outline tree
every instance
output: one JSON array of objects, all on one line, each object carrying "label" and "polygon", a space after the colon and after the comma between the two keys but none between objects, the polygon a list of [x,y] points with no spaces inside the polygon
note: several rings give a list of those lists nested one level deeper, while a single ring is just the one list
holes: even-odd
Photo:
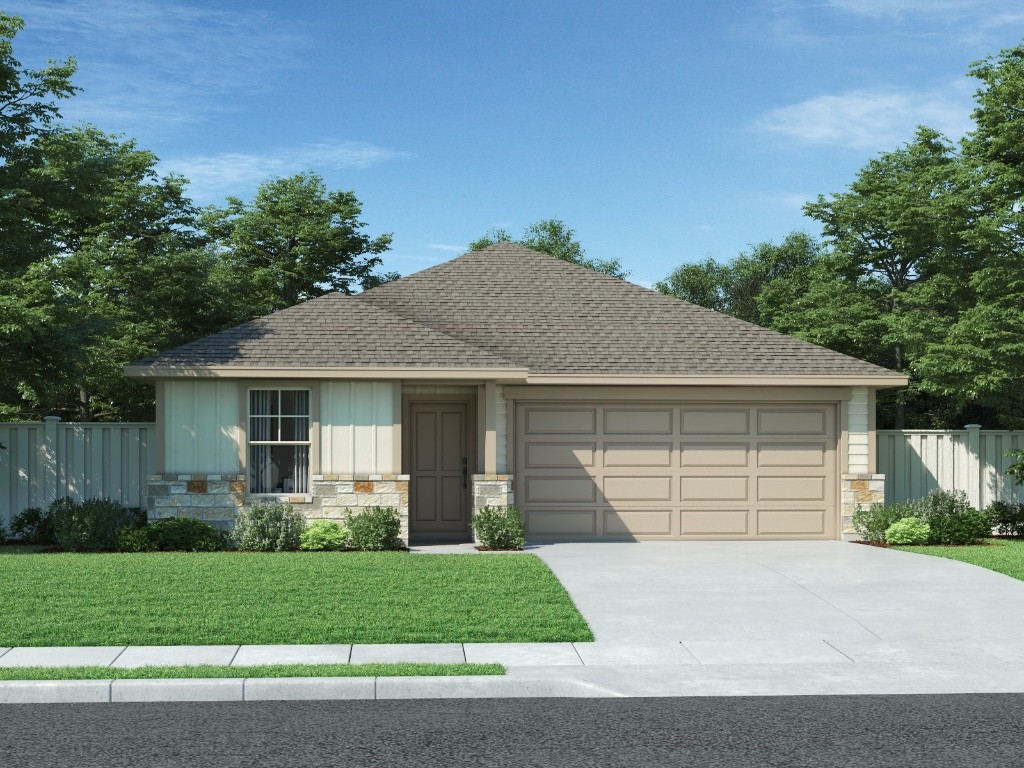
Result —
[{"label": "tree", "polygon": [[601,273],[623,279],[630,274],[623,269],[621,261],[615,258],[606,260],[588,258],[580,242],[575,239],[575,232],[559,219],[554,218],[541,220],[530,225],[525,229],[522,238],[515,240],[509,232],[503,229],[491,229],[486,234],[468,245],[470,251],[480,250],[500,242],[514,242],[538,251],[550,254],[561,260],[576,264]]},{"label": "tree", "polygon": [[251,316],[266,314],[333,291],[349,294],[357,287],[377,285],[383,279],[373,273],[382,261],[376,255],[390,248],[391,234],[371,238],[363,232],[364,223],[358,219],[363,206],[351,191],[328,191],[320,175],[308,171],[291,177],[271,179],[260,186],[252,202],[247,204],[237,197],[229,197],[225,207],[207,209],[202,223],[226,261],[237,274],[244,277],[244,302]]},{"label": "tree", "polygon": [[211,253],[203,248],[205,237],[197,228],[196,212],[184,192],[184,179],[157,176],[155,155],[88,125],[53,133],[40,141],[41,163],[34,173],[50,185],[49,203],[54,230],[53,253],[24,270],[19,282],[30,304],[41,307],[58,322],[45,341],[23,350],[28,361],[18,381],[21,407],[29,406],[35,413],[72,412],[79,420],[148,418],[152,408],[153,388],[124,379],[122,366],[134,360],[220,329],[234,319],[226,310],[222,273]]},{"label": "tree", "polygon": [[20,18],[0,12],[0,361],[0,418],[9,411],[3,404],[18,400],[22,374],[30,368],[36,351],[48,342],[59,354],[60,319],[49,310],[47,286],[25,285],[24,272],[32,263],[50,253],[53,245],[50,209],[46,196],[47,186],[32,175],[39,164],[40,140],[59,128],[58,101],[69,97],[77,90],[70,81],[75,69],[74,59],[53,63],[40,70],[26,69],[14,56],[14,38],[25,26]]},{"label": "tree", "polygon": [[810,268],[820,257],[822,249],[820,242],[803,232],[792,232],[779,245],[769,242],[760,243],[727,264],[720,264],[710,257],[701,262],[681,265],[662,281],[655,283],[655,289],[663,293],[722,312],[759,325],[769,325],[763,295],[768,286],[776,283],[797,281],[803,284]]},{"label": "tree", "polygon": [[978,266],[975,252],[967,246],[963,233],[970,218],[958,186],[959,161],[951,145],[933,130],[921,126],[912,142],[869,161],[846,191],[805,205],[805,213],[822,223],[826,240],[831,246],[832,281],[822,275],[796,305],[781,306],[772,314],[777,327],[807,338],[822,330],[822,312],[855,319],[845,321],[844,335],[850,342],[848,349],[873,362],[909,374],[912,387],[883,395],[896,400],[883,402],[896,428],[904,427],[908,399],[928,390],[914,365],[929,344],[943,341],[950,326],[971,303],[968,278]]}]

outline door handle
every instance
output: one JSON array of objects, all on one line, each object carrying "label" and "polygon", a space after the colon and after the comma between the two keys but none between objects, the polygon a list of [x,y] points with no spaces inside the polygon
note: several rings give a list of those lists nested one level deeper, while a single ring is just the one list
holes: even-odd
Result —
[{"label": "door handle", "polygon": [[462,467],[461,471],[463,476],[463,487],[465,490],[468,486],[468,461],[467,457],[463,457],[461,461]]}]

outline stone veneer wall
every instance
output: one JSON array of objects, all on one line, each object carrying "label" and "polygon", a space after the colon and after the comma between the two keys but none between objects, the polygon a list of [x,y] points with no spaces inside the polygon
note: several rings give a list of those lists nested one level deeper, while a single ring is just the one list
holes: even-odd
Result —
[{"label": "stone veneer wall", "polygon": [[273,498],[289,502],[308,519],[344,519],[348,510],[355,512],[362,508],[377,506],[397,508],[401,521],[401,539],[408,542],[408,498],[409,476],[392,474],[343,475],[328,474],[312,476],[312,495],[286,494],[270,496],[246,497],[245,475],[183,474],[179,475],[149,475],[148,480],[147,507],[149,519],[154,520],[168,517],[186,515],[198,518],[222,528],[229,528],[233,523],[236,510],[255,498]]},{"label": "stone veneer wall", "polygon": [[355,512],[362,508],[375,507],[392,507],[398,510],[401,522],[400,537],[404,543],[408,544],[409,475],[391,474],[344,475],[334,474],[325,474],[312,476],[312,496],[311,509],[305,513],[308,519],[329,519],[344,520],[348,510]]},{"label": "stone veneer wall", "polygon": [[[509,506],[514,504],[513,481],[513,475],[507,474],[473,474],[472,478],[473,502],[473,514],[487,506]],[[478,542],[474,530],[474,542]]]},{"label": "stone veneer wall", "polygon": [[222,528],[229,527],[233,522],[236,510],[245,504],[245,477],[239,474],[163,474],[147,476],[147,502],[148,518],[152,520],[185,515],[200,519]]},{"label": "stone veneer wall", "polygon": [[841,500],[842,534],[847,535],[856,535],[852,525],[852,518],[858,506],[865,507],[884,503],[884,474],[843,474],[841,481]]}]

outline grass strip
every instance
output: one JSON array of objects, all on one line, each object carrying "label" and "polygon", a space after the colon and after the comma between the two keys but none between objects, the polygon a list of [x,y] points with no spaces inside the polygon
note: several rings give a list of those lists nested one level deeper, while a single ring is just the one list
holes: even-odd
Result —
[{"label": "grass strip", "polygon": [[191,553],[93,554],[49,553],[6,555],[0,546],[0,646],[183,645],[504,642],[591,641],[594,636],[562,585],[543,561],[533,555],[425,555],[395,552]]},{"label": "grass strip", "polygon": [[304,664],[239,666],[209,665],[175,666],[149,666],[134,668],[119,668],[96,666],[64,667],[0,667],[0,681],[27,680],[72,680],[232,678],[333,677],[449,676],[484,676],[505,675],[505,668],[499,664],[376,663],[372,664]]},{"label": "grass strip", "polygon": [[985,544],[962,546],[894,546],[890,548],[906,552],[941,557],[968,563],[994,571],[1024,581],[1024,540],[988,539]]}]

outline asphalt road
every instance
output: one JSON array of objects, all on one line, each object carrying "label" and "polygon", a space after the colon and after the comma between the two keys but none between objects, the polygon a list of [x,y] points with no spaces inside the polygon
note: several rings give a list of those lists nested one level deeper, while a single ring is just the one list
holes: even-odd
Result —
[{"label": "asphalt road", "polygon": [[0,706],[0,767],[9,768],[216,766],[334,767],[449,766],[626,766],[633,768],[660,766],[814,767],[841,766],[951,766],[976,768],[1024,765],[1023,694],[988,695],[629,699],[535,699],[412,701],[43,705]]}]

